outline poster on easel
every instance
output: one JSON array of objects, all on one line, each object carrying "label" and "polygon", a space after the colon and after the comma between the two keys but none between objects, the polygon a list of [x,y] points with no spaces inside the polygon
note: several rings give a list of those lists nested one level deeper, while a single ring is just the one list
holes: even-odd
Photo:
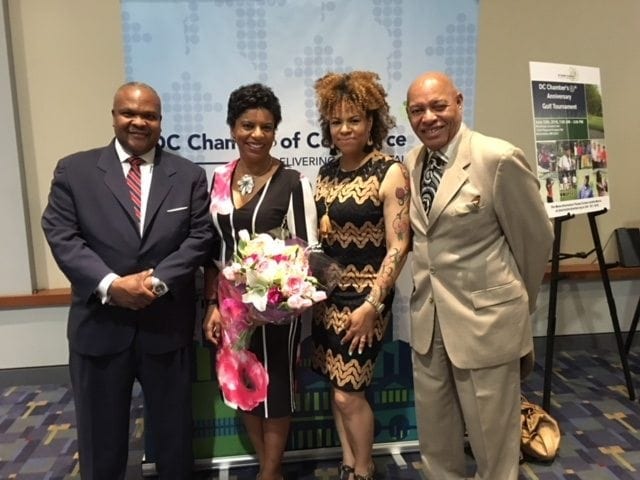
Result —
[{"label": "poster on easel", "polygon": [[609,162],[605,137],[600,68],[552,63],[530,62],[530,74],[537,172],[540,183],[540,192],[550,219],[569,214],[576,215],[610,208],[608,168]]}]

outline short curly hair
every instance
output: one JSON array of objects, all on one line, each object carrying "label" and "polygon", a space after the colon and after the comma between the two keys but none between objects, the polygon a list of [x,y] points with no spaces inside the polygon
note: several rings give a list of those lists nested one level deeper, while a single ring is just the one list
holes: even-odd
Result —
[{"label": "short curly hair", "polygon": [[373,145],[364,147],[366,152],[380,148],[390,129],[396,126],[394,117],[390,115],[390,109],[386,99],[387,94],[381,84],[379,75],[369,71],[354,71],[349,73],[338,73],[330,72],[319,79],[315,82],[316,102],[320,116],[319,120],[322,133],[322,145],[329,148],[332,144],[329,120],[335,109],[344,101],[363,112],[372,119],[371,138]]},{"label": "short curly hair", "polygon": [[227,116],[227,123],[229,127],[233,128],[237,119],[247,110],[263,108],[270,112],[273,116],[276,129],[282,120],[280,103],[278,98],[268,86],[258,83],[245,85],[238,88],[231,93],[228,101]]}]

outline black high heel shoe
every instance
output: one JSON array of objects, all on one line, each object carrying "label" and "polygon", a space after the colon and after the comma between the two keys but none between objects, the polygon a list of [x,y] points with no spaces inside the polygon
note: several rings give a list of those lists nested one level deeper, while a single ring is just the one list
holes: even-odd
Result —
[{"label": "black high heel shoe", "polygon": [[355,470],[354,473],[354,480],[375,480],[375,472],[376,470],[375,463],[372,463],[369,468],[367,473],[363,475],[355,473]]},{"label": "black high heel shoe", "polygon": [[354,473],[354,480],[374,480],[374,472],[371,473],[363,475],[357,474]]},{"label": "black high heel shoe", "polygon": [[353,473],[355,476],[355,471],[353,467],[342,463],[343,462],[340,462],[338,467],[339,475],[339,480],[350,480],[350,477]]}]

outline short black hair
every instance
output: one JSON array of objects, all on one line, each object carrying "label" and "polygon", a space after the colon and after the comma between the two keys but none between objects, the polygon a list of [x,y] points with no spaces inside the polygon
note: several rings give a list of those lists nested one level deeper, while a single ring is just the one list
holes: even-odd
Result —
[{"label": "short black hair", "polygon": [[227,123],[229,127],[233,128],[237,119],[247,110],[262,108],[270,112],[273,116],[276,129],[282,120],[280,103],[277,97],[269,87],[259,83],[242,86],[232,92],[229,97],[227,113]]}]

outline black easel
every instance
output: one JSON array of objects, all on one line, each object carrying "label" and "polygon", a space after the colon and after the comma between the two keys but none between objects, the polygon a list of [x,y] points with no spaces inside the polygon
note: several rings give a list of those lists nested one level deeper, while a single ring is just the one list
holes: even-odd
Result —
[{"label": "black easel", "polygon": [[[640,237],[629,234],[627,245],[618,239],[618,246],[620,262],[620,266],[625,267],[635,267],[640,266]],[[639,298],[625,342],[625,352],[628,356],[637,327],[640,320],[640,298]],[[625,250],[629,250],[632,254],[625,255]],[[618,232],[616,229],[616,235],[618,238]],[[628,229],[620,229],[624,231]]]},{"label": "black easel", "polygon": [[640,298],[639,298],[635,311],[629,330],[627,336],[625,344],[625,353],[628,355],[638,323],[640,319]]},{"label": "black easel", "polygon": [[[559,277],[559,261],[569,258],[585,258],[589,253],[564,254],[560,252],[562,225],[564,221],[574,218],[572,214],[554,218],[554,232],[555,236],[553,245],[549,297],[549,304],[544,373],[543,402],[543,407],[548,413],[550,409],[550,401],[554,346],[556,325],[557,288]],[[596,217],[607,212],[607,208],[603,210],[587,214],[593,240],[595,252],[597,256],[601,277],[606,296],[613,327],[630,400],[635,400],[635,393],[628,365],[625,346],[623,342],[616,309],[609,278],[608,270],[618,264],[606,264],[601,244],[596,221]],[[637,318],[640,313],[640,300],[633,322],[637,324]],[[628,337],[627,342],[630,346],[631,338]]]}]

